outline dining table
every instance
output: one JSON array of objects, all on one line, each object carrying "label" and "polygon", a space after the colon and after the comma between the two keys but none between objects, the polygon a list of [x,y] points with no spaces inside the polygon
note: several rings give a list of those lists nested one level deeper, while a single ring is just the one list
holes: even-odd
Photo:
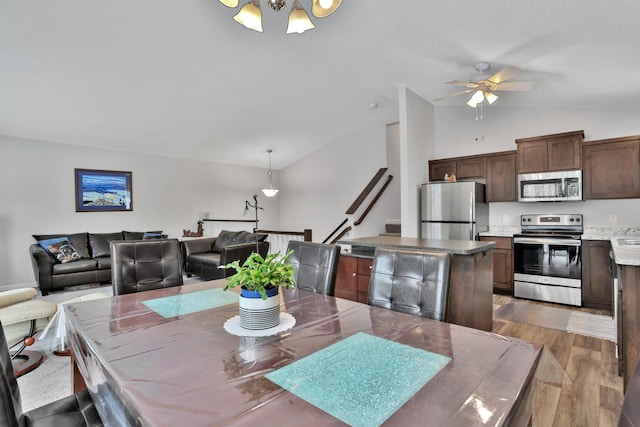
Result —
[{"label": "dining table", "polygon": [[265,331],[245,330],[237,325],[239,293],[234,289],[224,291],[225,279],[221,279],[64,305],[68,346],[71,350],[74,391],[87,387],[106,426],[193,427],[205,426],[377,426],[531,426],[535,379],[541,368],[543,346],[514,338],[298,289],[280,289],[281,326]]}]

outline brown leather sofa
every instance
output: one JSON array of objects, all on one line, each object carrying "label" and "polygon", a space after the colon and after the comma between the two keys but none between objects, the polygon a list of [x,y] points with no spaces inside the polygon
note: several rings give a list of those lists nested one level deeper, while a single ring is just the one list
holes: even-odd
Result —
[{"label": "brown leather sofa", "polygon": [[30,245],[30,251],[35,278],[42,295],[46,295],[50,292],[62,289],[69,286],[97,283],[111,283],[111,273],[110,242],[114,240],[142,240],[146,234],[152,234],[155,238],[162,232],[140,232],[120,231],[111,233],[86,233],[39,235],[32,235],[38,241],[63,237],[67,237],[70,243],[79,255],[80,259],[64,263],[59,263],[45,250],[37,243]]},{"label": "brown leather sofa", "polygon": [[182,242],[184,258],[184,268],[187,276],[196,275],[207,280],[212,280],[226,277],[234,273],[234,269],[224,269],[218,268],[238,259],[241,265],[252,252],[259,252],[263,257],[267,255],[270,243],[263,241],[268,235],[259,233],[251,233],[244,231],[230,231],[222,230],[217,237],[196,238],[192,240],[186,240]]}]

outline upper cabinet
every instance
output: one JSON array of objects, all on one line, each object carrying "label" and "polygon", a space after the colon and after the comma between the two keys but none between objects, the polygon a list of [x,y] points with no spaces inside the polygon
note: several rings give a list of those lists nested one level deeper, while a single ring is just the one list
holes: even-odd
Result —
[{"label": "upper cabinet", "polygon": [[581,149],[584,136],[584,130],[571,132],[520,139],[516,139],[517,149],[517,155],[518,173],[527,173],[572,170],[582,168],[582,153]]},{"label": "upper cabinet", "polygon": [[485,177],[485,156],[466,156],[466,157],[443,159],[429,161],[429,181],[443,181],[445,174],[449,174],[454,173],[459,180]]},{"label": "upper cabinet", "polygon": [[583,142],[583,191],[585,199],[603,199],[640,198],[640,135],[595,141]]},{"label": "upper cabinet", "polygon": [[516,170],[516,151],[511,151],[492,154],[486,156],[486,196],[487,202],[499,202],[516,201],[517,197]]}]

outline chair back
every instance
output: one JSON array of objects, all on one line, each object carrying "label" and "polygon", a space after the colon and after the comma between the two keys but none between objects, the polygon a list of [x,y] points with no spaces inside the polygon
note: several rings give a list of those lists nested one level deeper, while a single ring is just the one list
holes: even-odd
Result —
[{"label": "chair back", "polygon": [[19,420],[22,416],[21,399],[19,388],[15,375],[3,327],[0,321],[0,426],[15,427],[19,427]]},{"label": "chair back", "polygon": [[153,239],[151,240],[116,241],[110,242],[110,251],[112,264],[111,269],[113,289],[114,295],[118,295],[183,285],[182,270],[182,257],[178,239]]},{"label": "chair back", "polygon": [[289,262],[295,266],[294,277],[296,282],[296,286],[301,289],[333,296],[335,288],[335,284],[340,253],[340,246],[335,245],[289,240],[287,252],[293,251],[289,258]]},{"label": "chair back", "polygon": [[447,309],[449,297],[449,284],[451,257],[450,253],[433,252],[422,250],[383,248],[378,247],[375,251],[370,280],[367,304],[371,305],[442,321],[446,320]]}]

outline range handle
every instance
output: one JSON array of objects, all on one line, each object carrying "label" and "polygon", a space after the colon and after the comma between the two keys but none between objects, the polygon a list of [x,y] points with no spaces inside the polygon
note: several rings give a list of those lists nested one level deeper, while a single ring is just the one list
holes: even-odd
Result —
[{"label": "range handle", "polygon": [[518,237],[514,239],[514,244],[521,244],[538,245],[542,244],[553,245],[574,246],[577,247],[581,246],[581,240],[567,239],[536,238],[534,237]]}]

